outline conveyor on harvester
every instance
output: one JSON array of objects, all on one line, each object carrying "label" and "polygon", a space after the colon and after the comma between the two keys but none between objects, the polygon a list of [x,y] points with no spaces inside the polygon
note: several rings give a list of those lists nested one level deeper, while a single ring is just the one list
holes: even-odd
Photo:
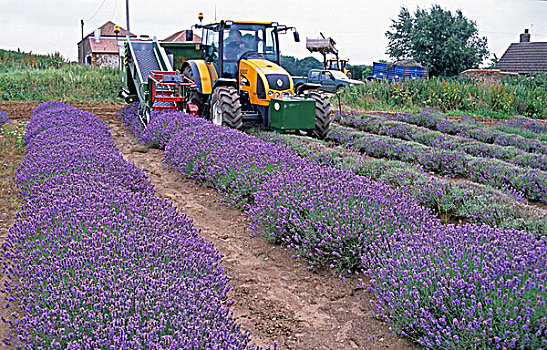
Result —
[{"label": "conveyor on harvester", "polygon": [[135,43],[136,49],[134,50],[136,65],[139,68],[142,81],[147,81],[148,77],[152,71],[156,70],[160,70],[160,65],[157,58],[152,45],[154,43]]},{"label": "conveyor on harvester", "polygon": [[127,89],[124,93],[128,96],[135,96],[139,101],[141,113],[141,120],[144,126],[148,123],[151,111],[158,110],[176,109],[183,99],[178,88],[183,81],[182,76],[173,70],[172,65],[163,48],[161,48],[157,41],[130,41],[125,43],[125,67],[127,83]]}]

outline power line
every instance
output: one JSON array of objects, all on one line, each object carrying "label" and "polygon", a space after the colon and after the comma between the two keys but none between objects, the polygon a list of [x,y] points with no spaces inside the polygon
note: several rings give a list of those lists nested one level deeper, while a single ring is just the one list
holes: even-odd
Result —
[{"label": "power line", "polygon": [[117,0],[116,0],[114,4],[114,5],[111,17],[114,17],[115,10],[117,5]]},{"label": "power line", "polygon": [[96,11],[90,18],[86,19],[86,23],[87,22],[94,18],[98,13],[99,12],[106,1],[107,0],[103,0],[101,4],[97,9]]}]

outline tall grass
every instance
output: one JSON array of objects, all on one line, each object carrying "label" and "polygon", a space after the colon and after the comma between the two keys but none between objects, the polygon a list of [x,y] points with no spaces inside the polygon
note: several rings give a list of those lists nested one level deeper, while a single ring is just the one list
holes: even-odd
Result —
[{"label": "tall grass", "polygon": [[381,109],[385,110],[402,109],[413,111],[422,108],[432,108],[445,112],[457,111],[495,118],[505,118],[516,115],[524,115],[531,118],[540,119],[547,119],[547,105],[543,102],[547,100],[547,74],[537,74],[532,76],[507,78],[498,83],[482,83],[464,79],[436,78],[428,80],[411,80],[403,82],[372,81],[363,86],[359,86],[354,89],[346,90],[342,95],[343,102],[351,108],[366,109]]},{"label": "tall grass", "polygon": [[4,72],[15,69],[43,69],[60,68],[69,64],[58,52],[46,55],[38,55],[34,54],[0,49],[0,72]]},{"label": "tall grass", "polygon": [[109,68],[102,68],[74,65],[67,65],[61,68],[24,70],[12,69],[0,73],[0,101],[35,101],[56,100],[68,102],[118,102],[117,94],[119,87],[119,76],[117,70]]},{"label": "tall grass", "polygon": [[115,69],[84,66],[69,63],[57,53],[48,55],[40,55],[4,50],[0,50],[0,101],[38,101],[55,100],[69,102],[116,102],[121,100],[116,97],[119,89],[119,72]]}]

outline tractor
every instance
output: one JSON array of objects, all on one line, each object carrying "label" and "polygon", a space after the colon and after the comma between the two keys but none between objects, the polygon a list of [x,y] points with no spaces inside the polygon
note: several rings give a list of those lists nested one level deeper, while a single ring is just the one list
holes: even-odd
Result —
[{"label": "tractor", "polygon": [[349,60],[347,59],[341,59],[337,57],[334,57],[327,60],[327,64],[325,69],[329,70],[333,70],[340,71],[350,78],[352,78],[351,73],[348,68],[347,65]]},{"label": "tractor", "polygon": [[[183,62],[182,66],[172,67],[165,59],[168,55],[158,42],[149,46],[155,50],[143,56],[150,57],[146,64],[155,57],[162,60],[161,64],[154,64],[152,69],[139,69],[139,60],[132,57],[139,52],[133,48],[143,43],[127,43],[126,51],[127,88],[120,94],[126,98],[138,96],[143,112],[143,124],[146,124],[151,110],[164,109],[180,109],[211,120],[215,124],[241,129],[247,124],[253,124],[269,129],[281,131],[294,131],[324,139],[329,131],[332,117],[328,98],[319,91],[320,84],[304,84],[296,89],[290,74],[280,66],[279,35],[289,31],[293,32],[295,41],[299,41],[299,36],[294,27],[289,27],[272,22],[220,21],[215,23],[194,25],[191,30],[186,31],[187,38],[193,37],[193,29],[202,30],[202,43],[195,46],[201,57],[197,59],[189,57],[172,61]],[[145,73],[149,74],[148,80],[144,82]],[[140,78],[140,83],[131,77]]]}]

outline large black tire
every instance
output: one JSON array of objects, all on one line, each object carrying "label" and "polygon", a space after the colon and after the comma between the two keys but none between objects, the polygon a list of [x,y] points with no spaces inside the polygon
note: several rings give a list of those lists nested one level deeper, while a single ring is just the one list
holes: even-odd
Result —
[{"label": "large black tire", "polygon": [[327,96],[319,91],[314,90],[309,92],[308,98],[315,99],[316,105],[315,129],[313,132],[315,136],[319,139],[325,139],[330,131],[330,126],[332,119],[331,106]]},{"label": "large black tire", "polygon": [[243,118],[241,109],[241,105],[238,92],[234,87],[228,86],[218,86],[213,92],[211,99],[210,118],[213,123],[219,125],[223,125],[240,130],[243,128]]},{"label": "large black tire", "polygon": [[[206,96],[196,91],[190,91],[187,96],[187,101],[194,104],[198,107],[198,115],[203,116],[203,108],[207,99]],[[188,65],[187,67],[185,67],[183,71],[183,75],[195,83],[195,79],[192,70]]]}]

